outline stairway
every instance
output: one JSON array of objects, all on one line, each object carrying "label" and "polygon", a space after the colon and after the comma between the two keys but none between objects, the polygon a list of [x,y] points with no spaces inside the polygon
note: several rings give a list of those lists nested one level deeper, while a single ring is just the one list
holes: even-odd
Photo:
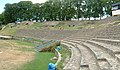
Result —
[{"label": "stairway", "polygon": [[[79,60],[79,64],[78,62],[79,66],[78,69],[65,69],[63,70],[120,70],[120,47],[115,43],[119,43],[120,41],[120,40],[111,39],[93,38],[89,39],[91,40],[81,39],[78,37],[80,39],[69,38],[62,41],[60,42],[66,43],[70,45],[72,45],[71,51],[73,48],[73,47],[78,49],[74,49],[74,51],[75,51],[79,50],[81,55],[79,57],[79,58],[74,60],[74,61],[77,60],[75,61]],[[71,67],[72,68],[73,65],[74,68],[74,64],[73,62]],[[77,55],[80,55],[74,52],[71,52],[76,54]],[[74,59],[73,57],[71,56],[72,59]],[[67,62],[70,63],[72,62]],[[75,58],[77,58],[76,56]]]},{"label": "stairway", "polygon": [[80,69],[79,65],[80,66],[81,55],[81,51],[76,47],[75,46],[75,45],[67,43],[68,42],[65,42],[61,43],[69,47],[71,51],[71,57],[69,61],[64,68],[64,70],[79,70]]}]

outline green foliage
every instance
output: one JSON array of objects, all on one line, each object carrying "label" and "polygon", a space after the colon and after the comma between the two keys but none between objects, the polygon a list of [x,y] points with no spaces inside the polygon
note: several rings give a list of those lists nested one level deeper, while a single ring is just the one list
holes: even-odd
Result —
[{"label": "green foliage", "polygon": [[[100,18],[105,15],[111,15],[111,5],[114,3],[119,2],[119,0],[49,0],[44,3],[40,4],[38,3],[34,4],[30,1],[22,1],[18,3],[10,4],[9,3],[5,5],[4,18],[4,20],[3,19],[2,17],[2,21],[4,21],[6,22],[7,23],[18,21],[34,20],[39,21],[51,21],[56,20],[54,21],[61,20],[71,20],[73,18],[77,18],[79,21],[79,18],[88,18],[90,19],[92,17],[96,18],[100,17]],[[0,18],[1,20],[1,16]]]},{"label": "green foliage", "polygon": [[[54,52],[57,45],[58,47],[60,44],[60,42],[55,41],[57,42],[52,41],[44,44],[42,45],[45,45],[44,48],[39,52],[47,52],[45,51],[50,52]],[[49,45],[46,45],[47,43]]]},{"label": "green foliage", "polygon": [[[9,23],[17,21],[19,19],[24,20],[30,20],[32,17],[32,8],[31,10],[32,5],[33,5],[31,1],[20,1],[22,2],[11,4],[9,4],[9,3],[5,5],[5,13],[4,11],[5,20],[8,24]],[[21,20],[19,20],[19,21],[20,21]]]},{"label": "green foliage", "polygon": [[0,13],[0,27],[1,25],[1,21],[3,25],[5,23],[4,14],[3,12],[1,15]]}]

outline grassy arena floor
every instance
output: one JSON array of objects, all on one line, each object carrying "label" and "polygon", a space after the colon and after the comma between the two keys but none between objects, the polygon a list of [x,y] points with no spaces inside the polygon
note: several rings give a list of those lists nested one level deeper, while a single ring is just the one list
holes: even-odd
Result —
[{"label": "grassy arena floor", "polygon": [[39,53],[34,51],[34,47],[36,46],[35,44],[22,41],[14,40],[0,40],[0,57],[1,55],[0,60],[1,61],[3,62],[0,62],[0,70],[42,70],[40,69],[45,70],[47,70],[48,63],[51,62],[55,63],[55,61],[51,61],[51,58],[55,56],[55,54],[50,52],[45,52]]},{"label": "grassy arena floor", "polygon": [[17,70],[47,70],[48,69],[48,65],[50,62],[55,63],[55,61],[50,60],[51,58],[55,56],[55,54],[54,53],[46,52],[42,52],[40,53],[36,53],[35,55],[35,59],[33,61],[29,62],[28,63],[24,65],[19,69]]},{"label": "grassy arena floor", "polygon": [[44,70],[47,70],[48,69],[48,65],[50,62],[55,63],[55,61],[52,61],[51,58],[56,56],[55,55],[55,54],[51,52],[36,52],[34,50],[34,47],[33,46],[37,46],[35,44],[29,43],[28,42],[16,41],[18,43],[24,45],[26,45],[33,47],[33,48],[32,49],[28,49],[24,48],[23,51],[32,51],[36,53],[35,54],[35,57],[32,61],[28,62],[27,63],[22,65],[18,70],[42,70],[40,69]]},{"label": "grassy arena floor", "polygon": [[[53,63],[57,62],[52,60],[51,59],[51,58],[56,56],[54,53],[50,52],[36,52],[35,57],[35,59],[33,61],[29,62],[21,67],[22,68],[18,70],[47,70],[48,68],[48,64],[52,62]],[[57,69],[58,70],[62,70],[64,66],[64,62],[66,61],[66,58],[70,57],[70,51],[62,45],[61,46],[62,50],[58,51],[61,53],[62,59],[60,63],[58,64]]]},{"label": "grassy arena floor", "polygon": [[[0,44],[0,52],[1,52],[3,53],[0,53],[0,56],[4,56],[5,57],[0,57],[0,61],[2,61],[2,63],[0,63],[0,69],[4,70],[42,70],[40,69],[45,70],[49,69],[48,68],[48,65],[50,62],[55,63],[56,61],[51,60],[51,58],[57,56],[53,53],[55,52],[36,52],[34,51],[34,47],[37,46],[33,43],[25,42],[26,41],[14,40],[0,40],[1,41]],[[60,52],[62,55],[62,59],[60,63],[58,64],[57,69],[58,70],[62,70],[64,62],[66,59],[70,54],[70,53],[65,47],[61,46],[62,50]],[[3,67],[7,67],[4,69],[3,68]],[[6,51],[8,52],[3,52],[5,51]],[[10,62],[13,61],[15,62]],[[10,63],[5,63],[8,62]],[[4,60],[5,59],[7,60]]]}]

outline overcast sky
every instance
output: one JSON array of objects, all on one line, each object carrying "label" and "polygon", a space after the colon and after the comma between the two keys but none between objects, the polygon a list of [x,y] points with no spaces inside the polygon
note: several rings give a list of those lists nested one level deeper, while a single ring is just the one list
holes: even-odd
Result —
[{"label": "overcast sky", "polygon": [[12,3],[10,4],[14,3],[17,3],[21,1],[32,1],[34,3],[43,3],[47,1],[48,0],[0,0],[0,14],[4,11],[4,7],[6,3]]}]

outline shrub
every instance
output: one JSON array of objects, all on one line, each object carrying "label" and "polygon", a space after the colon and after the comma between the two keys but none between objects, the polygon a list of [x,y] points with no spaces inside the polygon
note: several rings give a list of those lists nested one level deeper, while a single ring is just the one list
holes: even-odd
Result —
[{"label": "shrub", "polygon": [[[44,46],[41,50],[40,48],[40,52],[54,52],[57,45],[58,47],[60,44],[60,42],[56,41],[51,42],[49,45]],[[47,44],[47,43],[46,42],[46,44]]]}]

